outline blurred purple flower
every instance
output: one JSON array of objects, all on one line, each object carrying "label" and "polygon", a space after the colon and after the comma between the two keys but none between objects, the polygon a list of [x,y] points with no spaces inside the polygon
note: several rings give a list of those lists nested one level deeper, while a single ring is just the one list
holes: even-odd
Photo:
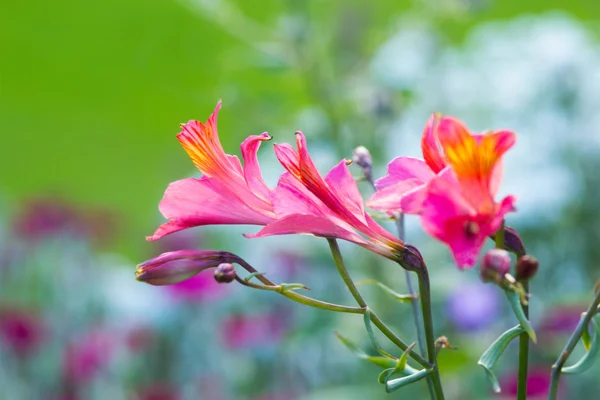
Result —
[{"label": "blurred purple flower", "polygon": [[287,330],[288,326],[287,319],[284,313],[268,313],[270,314],[252,315],[233,315],[224,320],[221,327],[222,337],[226,346],[233,349],[237,349],[264,345],[275,344],[281,339]]},{"label": "blurred purple flower", "polygon": [[97,330],[90,333],[81,339],[71,343],[67,347],[63,355],[63,371],[67,380],[75,384],[89,381],[95,375],[108,364],[114,350],[116,344],[116,340],[113,334],[101,330]]},{"label": "blurred purple flower", "polygon": [[282,275],[287,278],[296,276],[299,271],[303,270],[307,263],[306,258],[297,252],[290,251],[286,250],[281,251],[277,252],[273,255],[273,263],[278,273]]},{"label": "blurred purple flower", "polygon": [[[550,373],[551,369],[550,366],[545,367],[537,365],[539,366],[530,366],[527,381],[527,399],[532,400],[538,400],[545,399],[548,395],[551,379]],[[507,399],[513,399],[517,397],[518,379],[518,372],[515,370],[503,376],[500,380],[500,386],[502,390],[499,397]],[[562,385],[559,389],[559,393],[562,389]]]},{"label": "blurred purple flower", "polygon": [[575,328],[579,322],[581,317],[581,313],[585,311],[588,305],[584,304],[580,305],[574,304],[569,305],[565,305],[553,307],[545,313],[540,324],[540,328],[537,329],[546,333],[561,334],[570,334]]},{"label": "blurred purple flower", "polygon": [[26,356],[35,350],[43,340],[44,335],[42,322],[38,316],[27,311],[16,309],[4,309],[0,311],[0,335],[3,341],[19,356]]},{"label": "blurred purple flower", "polygon": [[176,284],[165,286],[165,288],[171,295],[176,300],[193,302],[198,301],[211,301],[220,297],[226,293],[228,286],[220,284],[216,282],[211,271],[204,271],[192,277]]},{"label": "blurred purple flower", "polygon": [[450,293],[447,299],[446,310],[449,317],[458,330],[470,332],[480,330],[486,327],[498,318],[501,310],[501,300],[499,292],[497,288],[489,285],[485,285],[478,282],[471,282],[460,285],[457,289]]},{"label": "blurred purple flower", "polygon": [[178,391],[176,387],[168,383],[160,382],[155,382],[148,386],[143,388],[137,393],[136,400],[178,400],[180,397]]},{"label": "blurred purple flower", "polygon": [[33,198],[26,202],[14,221],[13,228],[16,235],[23,239],[34,241],[47,237],[62,234],[71,234],[85,237],[98,243],[103,243],[110,239],[115,228],[115,219],[111,212],[101,209],[90,209],[82,210],[62,199],[50,197],[42,197],[40,198]]}]

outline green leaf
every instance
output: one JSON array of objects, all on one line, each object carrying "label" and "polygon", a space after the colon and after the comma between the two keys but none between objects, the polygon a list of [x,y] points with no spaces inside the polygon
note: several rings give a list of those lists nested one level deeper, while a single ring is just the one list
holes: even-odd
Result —
[{"label": "green leaf", "polygon": [[397,364],[397,360],[393,358],[384,357],[376,356],[371,356],[366,353],[361,349],[353,342],[347,338],[343,336],[337,332],[335,332],[336,337],[356,356],[359,358],[366,360],[383,368],[391,369],[395,368]]},{"label": "green leaf", "polygon": [[521,299],[519,294],[513,291],[505,290],[506,295],[512,308],[514,313],[518,320],[521,326],[535,344],[537,342],[537,338],[532,326],[530,322],[525,315],[521,302]]},{"label": "green leaf", "polygon": [[485,370],[488,378],[492,384],[494,392],[499,393],[501,390],[498,382],[492,371],[493,368],[511,341],[522,333],[526,332],[521,325],[518,325],[505,332],[493,342],[491,346],[483,353],[478,362]]},{"label": "green leaf", "polygon": [[392,380],[386,382],[386,392],[390,393],[403,387],[424,378],[432,372],[432,369],[424,369],[416,372],[410,375]]},{"label": "green leaf", "polygon": [[599,353],[600,347],[600,324],[596,320],[592,319],[592,324],[594,328],[594,333],[589,349],[577,363],[571,366],[561,368],[561,372],[567,374],[575,374],[583,372],[590,368],[593,364],[595,360]]},{"label": "green leaf", "polygon": [[298,283],[284,283],[280,284],[282,294],[284,292],[296,290],[300,289],[305,290],[309,290],[309,288],[302,284]]},{"label": "green leaf", "polygon": [[381,383],[387,383],[387,382],[391,376],[396,374],[405,372],[408,367],[409,369],[408,373],[404,373],[404,375],[410,375],[417,372],[417,371],[407,366],[408,357],[413,347],[415,346],[416,342],[413,342],[403,353],[401,357],[397,361],[395,368],[390,368],[385,370],[379,375],[378,380]]},{"label": "green leaf", "polygon": [[357,285],[364,284],[373,284],[379,287],[385,292],[401,302],[408,303],[417,297],[409,294],[402,294],[398,293],[392,289],[380,282],[373,279],[368,279],[356,283]]},{"label": "green leaf", "polygon": [[383,349],[379,344],[378,340],[377,340],[371,324],[371,313],[368,308],[363,316],[365,327],[366,329],[372,344],[375,348],[382,356],[394,359],[397,359]]}]

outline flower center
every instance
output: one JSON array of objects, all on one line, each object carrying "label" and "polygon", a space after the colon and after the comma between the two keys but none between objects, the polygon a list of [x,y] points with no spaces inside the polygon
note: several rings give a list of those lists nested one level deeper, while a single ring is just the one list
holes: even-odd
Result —
[{"label": "flower center", "polygon": [[478,223],[473,221],[467,221],[464,226],[464,230],[465,232],[468,237],[472,237],[476,236],[480,232],[480,228]]}]

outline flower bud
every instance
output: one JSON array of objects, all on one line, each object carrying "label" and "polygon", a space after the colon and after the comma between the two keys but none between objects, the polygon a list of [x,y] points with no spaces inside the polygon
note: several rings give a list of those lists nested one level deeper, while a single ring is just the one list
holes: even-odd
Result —
[{"label": "flower bud", "polygon": [[181,250],[164,253],[152,259],[146,261],[138,265],[135,274],[137,280],[153,285],[168,285],[178,283],[191,277],[208,268],[214,268],[227,260],[223,252],[208,250]]},{"label": "flower bud", "polygon": [[503,281],[505,275],[510,271],[511,263],[510,255],[506,250],[500,249],[492,249],[484,255],[480,268],[480,275],[483,282],[494,282],[499,283]]},{"label": "flower bud", "polygon": [[[504,245],[505,249],[516,254],[517,256],[521,256],[526,254],[526,250],[522,241],[519,235],[515,229],[509,226],[505,226],[504,231]],[[495,240],[494,236],[490,237]]]},{"label": "flower bud", "polygon": [[230,263],[221,263],[216,269],[214,273],[214,279],[219,283],[229,283],[236,279],[236,272],[234,266]]},{"label": "flower bud", "polygon": [[524,255],[518,259],[516,266],[516,279],[520,281],[526,281],[532,278],[537,272],[539,267],[539,263],[537,259],[529,255]]},{"label": "flower bud", "polygon": [[358,147],[354,149],[352,158],[353,162],[360,166],[363,170],[364,175],[366,179],[371,179],[372,173],[372,157],[369,151],[366,147],[362,146],[358,146]]}]

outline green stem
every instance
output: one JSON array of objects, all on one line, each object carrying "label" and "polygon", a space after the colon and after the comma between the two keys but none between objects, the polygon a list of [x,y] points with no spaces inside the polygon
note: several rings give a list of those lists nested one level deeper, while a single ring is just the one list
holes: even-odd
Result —
[{"label": "green stem", "polygon": [[345,284],[360,307],[363,308],[367,307],[367,305],[350,276],[346,268],[336,239],[328,238],[327,240],[335,263],[339,273],[343,280]]},{"label": "green stem", "polygon": [[600,304],[600,290],[597,290],[594,300],[588,309],[585,315],[580,321],[554,365],[552,367],[551,382],[550,391],[548,399],[551,400],[555,400],[557,396],[558,386],[561,370],[580,339],[585,329],[587,329],[590,322]]},{"label": "green stem", "polygon": [[436,360],[436,354],[432,315],[430,284],[428,271],[424,262],[421,269],[417,270],[417,272],[419,279],[419,291],[421,302],[421,307],[424,324],[427,352],[427,360],[432,365],[433,373],[431,374],[434,392],[438,400],[444,400],[444,396],[439,373],[439,369]]},{"label": "green stem", "polygon": [[[405,275],[408,292],[411,297],[411,303],[417,336],[419,350],[422,355],[426,355],[426,338],[423,329],[423,319],[419,307],[418,299],[415,295],[411,274],[411,272],[405,269]],[[405,242],[404,214],[398,214],[396,217],[396,223],[398,234],[398,238]],[[435,399],[435,392],[431,375],[426,377],[426,381],[431,399]]]},{"label": "green stem", "polygon": [[[350,276],[344,262],[338,245],[335,239],[327,238],[333,258],[339,273],[347,287],[356,301],[362,309],[366,312],[367,305]],[[386,326],[380,318],[371,310],[371,320],[386,337],[404,351],[408,348],[408,345],[405,343]],[[427,362],[422,356],[412,350],[411,349],[409,354],[413,359],[426,368],[431,368],[431,363]]]},{"label": "green stem", "polygon": [[[519,360],[518,379],[517,400],[526,400],[527,396],[528,365],[529,343],[530,338],[528,333],[522,333],[519,337]],[[529,319],[529,308],[528,304],[523,304],[523,310],[527,319]],[[526,293],[529,291],[529,286],[528,282],[523,282],[523,288]]]}]

